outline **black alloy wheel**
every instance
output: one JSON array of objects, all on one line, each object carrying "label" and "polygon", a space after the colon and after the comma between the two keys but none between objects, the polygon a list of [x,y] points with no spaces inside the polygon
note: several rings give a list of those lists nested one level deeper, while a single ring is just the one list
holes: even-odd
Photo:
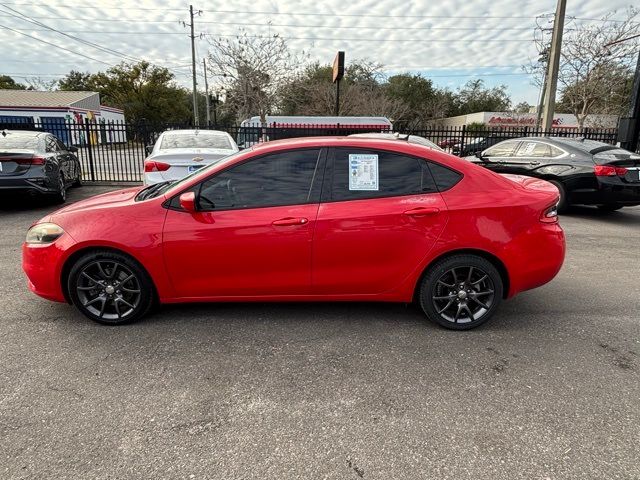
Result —
[{"label": "black alloy wheel", "polygon": [[153,297],[153,288],[146,272],[133,260],[123,255],[113,252],[89,253],[81,258],[73,265],[68,280],[68,291],[73,303],[84,315],[97,322],[110,325],[116,325],[130,323],[138,319],[148,311],[152,303]]},{"label": "black alloy wheel", "polygon": [[438,262],[429,269],[423,279],[420,291],[420,304],[426,315],[433,321],[446,328],[460,330],[473,328],[485,322],[492,316],[501,300],[503,292],[502,280],[499,273],[492,263],[481,257],[473,255],[456,255]]}]

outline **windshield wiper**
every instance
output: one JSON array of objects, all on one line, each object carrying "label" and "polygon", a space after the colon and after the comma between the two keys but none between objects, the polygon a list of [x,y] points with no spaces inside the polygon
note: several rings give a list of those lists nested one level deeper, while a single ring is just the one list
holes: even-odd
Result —
[{"label": "windshield wiper", "polygon": [[175,182],[175,179],[170,181],[166,181],[155,184],[141,191],[138,195],[138,200],[145,200],[151,198],[153,198],[161,193],[162,193],[164,187],[167,187]]}]

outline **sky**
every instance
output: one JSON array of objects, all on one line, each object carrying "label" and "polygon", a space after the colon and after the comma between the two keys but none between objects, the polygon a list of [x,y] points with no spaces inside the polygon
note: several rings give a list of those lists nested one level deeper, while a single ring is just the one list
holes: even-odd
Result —
[{"label": "sky", "polygon": [[[537,57],[533,31],[538,21],[550,26],[549,21],[535,18],[555,11],[556,0],[442,0],[438,1],[342,0],[227,0],[223,1],[192,0],[194,9],[197,58],[200,66],[210,47],[209,37],[233,37],[241,29],[258,36],[278,34],[286,38],[293,52],[306,51],[311,61],[330,63],[338,50],[346,51],[346,63],[360,58],[383,64],[383,74],[418,73],[433,80],[434,84],[455,90],[471,79],[482,78],[488,86],[506,85],[514,104],[524,101],[536,104],[540,91],[521,67]],[[189,36],[189,3],[173,0],[117,0],[86,2],[67,0],[0,0],[0,74],[8,74],[21,83],[36,76],[44,80],[57,79],[70,70],[98,72],[124,60],[132,61],[144,59],[171,69],[180,84],[191,87],[191,54]],[[613,18],[622,18],[631,3],[627,0],[568,0],[566,13],[581,23],[599,22],[606,13],[617,11]],[[198,88],[203,88],[202,68],[198,68]],[[216,88],[215,76],[209,80],[210,88]]]}]

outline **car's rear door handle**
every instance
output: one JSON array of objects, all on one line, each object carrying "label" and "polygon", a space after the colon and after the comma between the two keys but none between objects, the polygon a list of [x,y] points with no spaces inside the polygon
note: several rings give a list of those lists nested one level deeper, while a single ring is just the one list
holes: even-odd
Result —
[{"label": "car's rear door handle", "polygon": [[304,225],[308,223],[308,219],[306,218],[286,217],[272,222],[272,225],[277,226],[287,226]]},{"label": "car's rear door handle", "polygon": [[405,215],[416,217],[434,215],[440,212],[440,209],[436,207],[416,207],[418,208],[411,209],[404,212]]}]

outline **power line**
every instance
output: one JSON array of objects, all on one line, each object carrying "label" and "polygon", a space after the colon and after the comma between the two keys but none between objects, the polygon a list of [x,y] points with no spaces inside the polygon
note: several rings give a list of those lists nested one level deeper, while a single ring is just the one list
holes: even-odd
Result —
[{"label": "power line", "polygon": [[140,61],[140,59],[123,53],[110,48],[104,47],[95,43],[91,42],[59,30],[36,20],[31,19],[30,17],[10,7],[8,7],[4,4],[0,4],[5,8],[6,8],[15,13],[10,15],[26,22],[40,26],[46,29],[64,36],[70,39],[91,47],[103,52],[129,60]]},{"label": "power line", "polygon": [[[402,42],[425,43],[449,43],[460,42],[469,43],[470,41],[483,43],[496,42],[501,42],[534,43],[535,39],[438,39],[434,40],[424,39],[391,39],[387,38],[383,39],[361,38],[327,37],[304,37],[280,36],[280,38],[291,40],[329,41],[343,41],[366,42]],[[238,37],[238,34],[222,34],[216,35],[208,33],[203,33],[203,35],[211,37]],[[251,35],[247,35],[248,38],[265,39],[274,38],[271,36]]]},{"label": "power line", "polygon": [[[178,12],[184,9],[178,8],[147,7],[138,7],[132,6],[120,7],[100,6],[101,9],[122,10],[130,10],[153,11],[174,11]],[[83,6],[75,4],[62,4],[50,5],[51,4],[45,6],[50,9],[59,8],[88,9],[96,10],[96,6]],[[26,3],[10,2],[6,2],[3,4],[8,5],[31,7],[40,7],[42,6],[41,2]]]},{"label": "power line", "polygon": [[58,49],[63,50],[68,52],[85,58],[108,66],[112,66],[113,65],[103,61],[75,51],[66,48],[36,37],[19,31],[9,27],[0,24],[0,27],[18,34],[25,36],[54,47]]}]

